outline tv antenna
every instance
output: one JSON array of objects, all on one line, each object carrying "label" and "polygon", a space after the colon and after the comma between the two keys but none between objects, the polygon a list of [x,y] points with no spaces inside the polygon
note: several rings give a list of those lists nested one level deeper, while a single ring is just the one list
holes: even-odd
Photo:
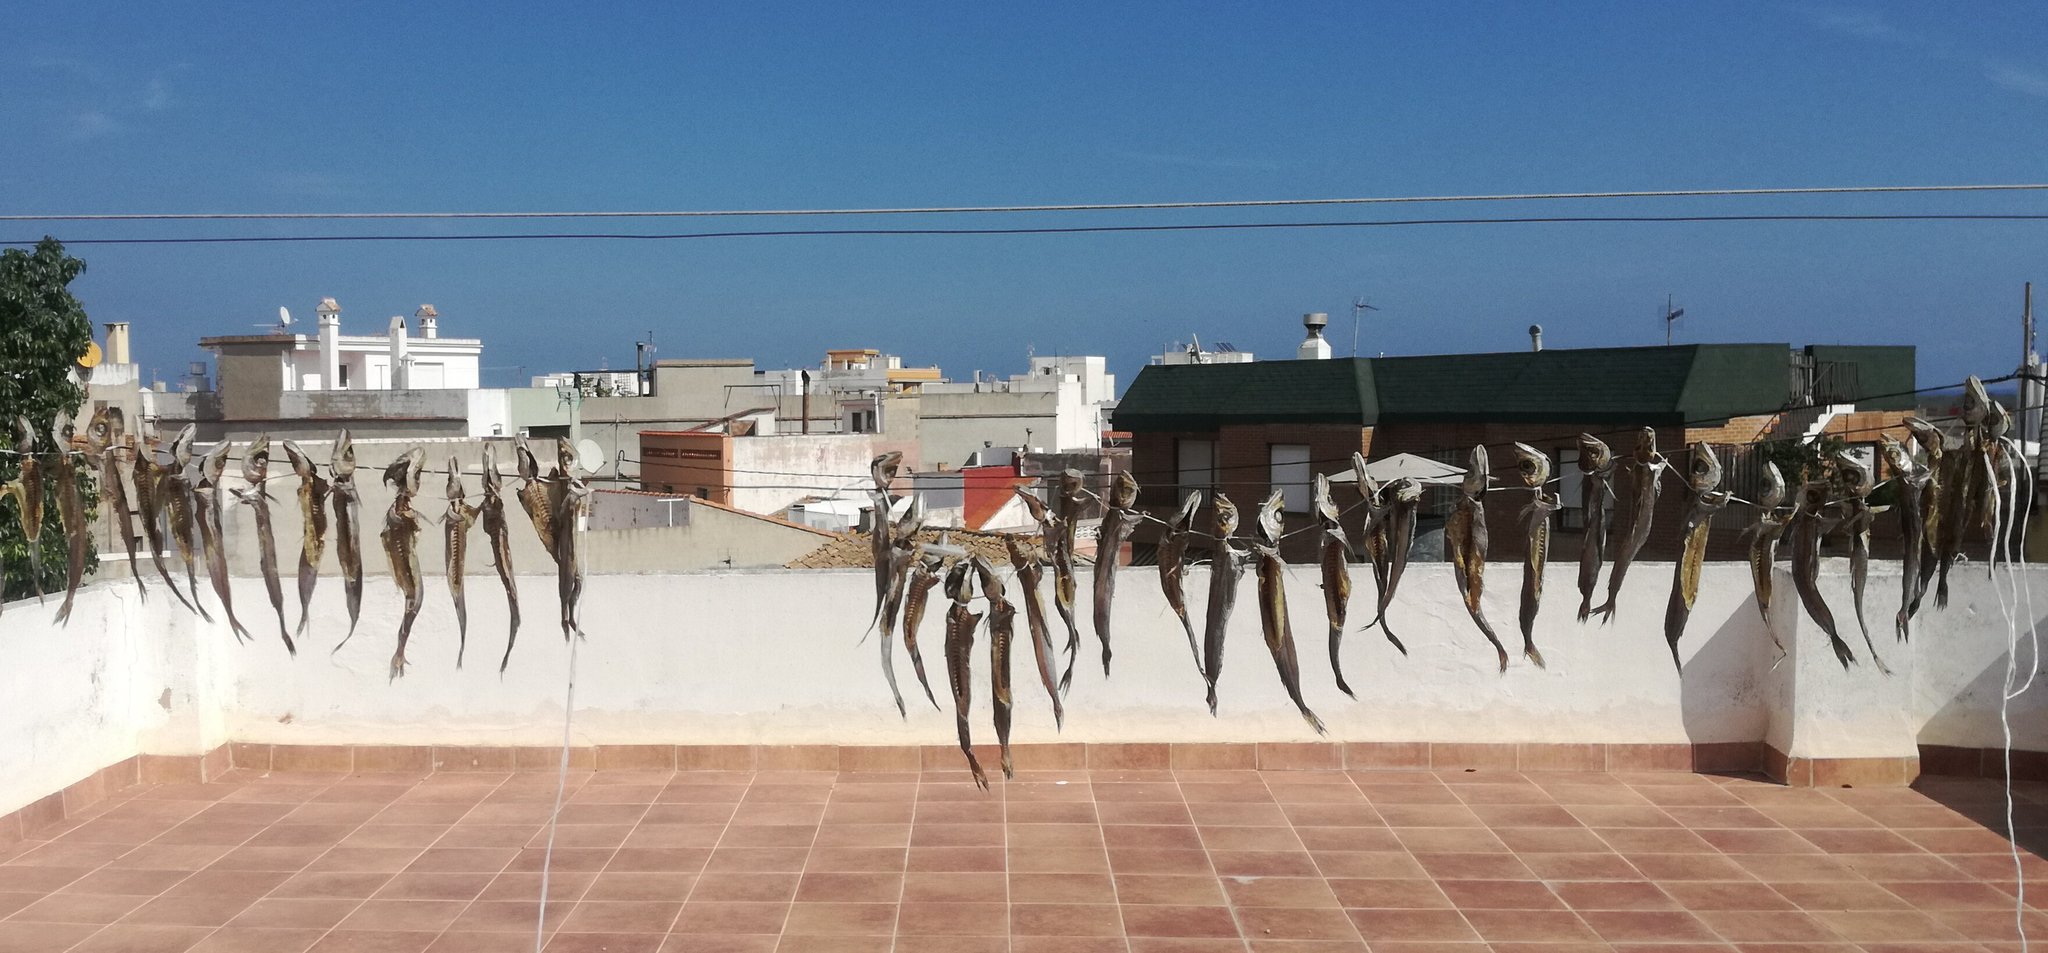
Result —
[{"label": "tv antenna", "polygon": [[1674,307],[1671,295],[1667,294],[1667,302],[1663,316],[1666,326],[1666,345],[1670,346],[1672,342],[1673,329],[1674,323],[1685,315],[1684,309]]},{"label": "tv antenna", "polygon": [[1359,329],[1363,312],[1380,310],[1369,303],[1367,298],[1363,296],[1355,297],[1352,307],[1354,316],[1354,327],[1353,346],[1350,355],[1355,358],[1358,352]]}]

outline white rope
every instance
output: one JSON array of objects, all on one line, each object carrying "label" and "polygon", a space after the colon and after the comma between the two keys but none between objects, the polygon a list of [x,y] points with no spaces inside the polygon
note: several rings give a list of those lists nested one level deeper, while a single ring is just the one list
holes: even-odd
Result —
[{"label": "white rope", "polygon": [[[2012,603],[2009,609],[2004,593],[1999,591],[1995,568],[2004,546],[1994,527],[1991,556],[1993,589],[2008,626],[2008,655],[2006,675],[2000,702],[2006,833],[2015,871],[2016,889],[2014,921],[2022,953],[2028,951],[2028,939],[2025,928],[2026,900],[2024,867],[2017,840],[2012,774],[2013,737],[2010,719],[2011,702],[2030,687],[2039,666],[2039,642],[2029,597],[2027,609],[2031,646],[2029,673],[2025,683],[2017,685],[2019,633],[2015,612],[2019,610],[2021,589],[2025,584],[2025,574],[2017,565],[2009,549],[2003,553],[2012,589]],[[2001,520],[2010,533],[2013,516],[2017,514],[2025,459],[2013,459],[2014,455],[2001,455],[2001,466],[2010,467],[2010,485],[2004,500],[1994,501],[1994,518]],[[2021,529],[2019,543],[2025,545],[2025,530]],[[1997,485],[1995,479],[1990,490],[1996,495]]]},{"label": "white rope", "polygon": [[550,885],[551,861],[558,821],[566,787],[566,780],[570,759],[578,646],[582,639],[571,639],[565,702],[563,741],[559,766],[558,791],[550,817],[548,836],[541,875],[536,930],[535,953],[542,953],[545,940],[545,917]]},{"label": "white rope", "polygon": [[958,214],[1287,207],[1470,202],[1649,198],[2034,191],[2048,190],[2048,184],[1969,184],[1961,185],[1805,187],[1445,195],[1205,201],[1106,203],[1069,203],[1032,205],[783,209],[480,212],[259,212],[139,213],[13,213],[0,215],[0,221],[316,220],[469,219],[589,219]]}]

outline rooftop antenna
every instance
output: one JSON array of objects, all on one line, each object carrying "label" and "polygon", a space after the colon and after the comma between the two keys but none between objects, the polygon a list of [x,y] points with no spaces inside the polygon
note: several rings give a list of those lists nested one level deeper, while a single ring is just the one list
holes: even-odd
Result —
[{"label": "rooftop antenna", "polygon": [[1673,307],[1672,295],[1667,294],[1667,304],[1664,310],[1664,319],[1666,323],[1666,345],[1670,347],[1672,343],[1673,326],[1677,320],[1684,316],[1684,309]]},{"label": "rooftop antenna", "polygon": [[1359,329],[1363,312],[1380,310],[1377,307],[1370,305],[1367,298],[1363,296],[1357,296],[1353,302],[1354,326],[1353,346],[1351,350],[1351,356],[1355,358],[1358,352]]}]

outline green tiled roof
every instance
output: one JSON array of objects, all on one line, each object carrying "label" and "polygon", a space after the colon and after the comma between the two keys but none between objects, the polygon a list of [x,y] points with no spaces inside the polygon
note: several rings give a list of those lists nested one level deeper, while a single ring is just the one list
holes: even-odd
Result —
[{"label": "green tiled roof", "polygon": [[[1674,424],[1774,412],[1786,403],[1789,392],[1791,347],[1785,343],[1577,349],[1361,359],[1144,367],[1115,411],[1114,424],[1120,430],[1208,430],[1226,424],[1265,422],[1378,424],[1382,422],[1450,422],[1501,421]],[[1861,365],[1862,393],[1882,393],[1913,388],[1913,351],[1909,348],[1828,348],[1825,359],[1854,361]]]}]

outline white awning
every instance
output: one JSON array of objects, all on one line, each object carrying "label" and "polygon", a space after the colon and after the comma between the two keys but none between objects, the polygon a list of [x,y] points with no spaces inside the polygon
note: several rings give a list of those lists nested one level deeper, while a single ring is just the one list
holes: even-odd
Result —
[{"label": "white awning", "polygon": [[[1425,485],[1455,485],[1461,482],[1466,469],[1413,454],[1403,453],[1367,463],[1367,473],[1375,480],[1383,484],[1405,476]],[[1357,476],[1352,469],[1330,475],[1331,483],[1357,483]]]}]

